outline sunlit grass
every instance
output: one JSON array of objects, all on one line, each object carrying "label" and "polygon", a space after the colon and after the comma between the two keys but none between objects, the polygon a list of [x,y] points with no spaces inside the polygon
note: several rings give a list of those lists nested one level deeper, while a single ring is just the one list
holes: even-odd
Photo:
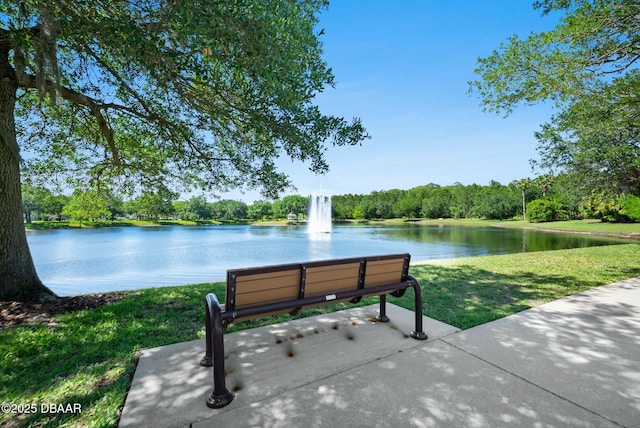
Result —
[{"label": "sunlit grass", "polygon": [[[57,316],[53,324],[35,323],[0,330],[0,395],[8,403],[58,404],[79,403],[82,407],[82,414],[0,414],[0,425],[27,426],[72,426],[115,427],[135,370],[136,356],[140,350],[204,337],[204,295],[213,291],[223,300],[224,283],[215,283],[131,291],[121,300],[102,307]],[[626,278],[640,275],[640,245],[628,244],[567,250],[447,260],[412,266],[411,273],[421,282],[424,301],[423,314],[464,329],[514,313],[561,297]],[[233,325],[230,331],[278,322],[291,318],[285,315]],[[408,291],[402,298],[390,297],[388,301],[413,310],[413,291]],[[353,305],[344,304],[302,311],[299,317],[346,308]],[[376,297],[362,300],[360,306],[377,302]]]},{"label": "sunlit grass", "polygon": [[411,224],[435,226],[439,226],[443,225],[448,226],[461,226],[484,227],[489,227],[500,222],[497,220],[490,220],[475,218],[463,218],[459,219],[451,218],[434,219],[418,218],[407,219],[406,217],[401,219],[393,219],[373,221],[373,223],[394,225],[395,224]]},{"label": "sunlit grass", "polygon": [[[425,302],[424,314],[431,317],[464,329],[566,296],[622,279],[640,275],[640,246],[636,244],[627,244],[575,249],[435,261],[427,264],[413,266],[412,272],[421,283]],[[406,302],[407,308],[412,302]]]},{"label": "sunlit grass", "polygon": [[[167,219],[155,220],[131,220],[123,219],[121,220],[109,220],[87,221],[80,222],[67,220],[59,221],[34,221],[25,224],[25,229],[51,229],[74,228],[118,227],[128,227],[132,226],[143,227],[172,226],[178,225],[185,226],[208,225],[218,225],[223,223],[213,220],[201,220],[197,221],[183,220],[171,220]],[[239,223],[244,224],[247,222],[228,222],[231,223]]]},{"label": "sunlit grass", "polygon": [[612,223],[602,222],[596,219],[588,219],[584,220],[575,220],[537,223],[530,223],[527,221],[517,220],[499,223],[499,226],[513,228],[526,228],[546,230],[577,232],[599,234],[605,234],[614,236],[621,235],[638,235],[640,238],[640,223]]}]

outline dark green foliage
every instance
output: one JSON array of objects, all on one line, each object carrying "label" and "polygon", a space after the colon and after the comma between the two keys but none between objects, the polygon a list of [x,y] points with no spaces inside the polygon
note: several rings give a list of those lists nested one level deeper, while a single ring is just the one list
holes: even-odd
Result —
[{"label": "dark green foliage", "polygon": [[266,217],[271,216],[272,212],[272,207],[270,202],[262,200],[264,201],[256,201],[252,204],[247,207],[247,215],[249,219],[256,220],[261,220]]},{"label": "dark green foliage", "polygon": [[640,222],[640,198],[636,196],[632,195],[625,195],[620,198],[621,211],[620,209],[621,214],[625,215],[630,219],[635,222]]},{"label": "dark green foliage", "polygon": [[[332,195],[333,219],[340,220],[350,219],[413,218],[468,218],[505,219],[521,217],[523,195],[525,203],[537,200],[543,201],[532,205],[533,213],[526,218],[533,222],[586,218],[598,218],[607,221],[629,221],[633,219],[627,212],[634,213],[634,196],[619,197],[609,192],[593,192],[575,175],[564,174],[556,176],[543,176],[534,180],[518,180],[505,186],[493,180],[488,187],[475,184],[467,186],[457,183],[452,186],[425,185],[406,190],[375,191],[367,195]],[[193,221],[225,219],[230,220],[246,219],[259,220],[284,218],[290,212],[303,216],[307,213],[309,198],[301,195],[290,195],[272,202],[264,200],[257,201],[249,206],[238,200],[222,200],[211,203],[203,196],[193,197],[186,201],[171,202],[177,195],[162,189],[155,192],[145,192],[141,197],[123,203],[111,194],[105,195],[112,218],[118,212],[130,214],[142,219],[155,219],[175,216],[181,219]],[[62,201],[59,207],[65,206],[64,197],[55,195],[46,191],[27,191],[24,195],[24,206],[36,214],[42,205],[55,207],[54,201]],[[50,214],[63,208],[50,208]]]},{"label": "dark green foliage", "polygon": [[[333,73],[323,59],[317,26],[318,14],[327,6],[326,0],[262,1],[238,0],[195,2],[189,0],[161,1],[136,0],[128,1],[9,0],[0,2],[0,169],[2,173],[0,188],[0,298],[50,295],[36,275],[24,232],[20,190],[21,176],[53,186],[98,190],[108,186],[129,195],[164,186],[174,191],[256,189],[272,199],[291,186],[290,178],[278,169],[276,160],[286,158],[307,163],[314,174],[328,171],[325,154],[329,147],[361,144],[368,136],[360,120],[321,114],[315,95],[334,85]],[[102,215],[94,209],[87,213],[88,199],[73,201],[72,215],[81,219]],[[152,217],[162,214],[155,208],[148,214]],[[204,215],[191,210],[194,217]]]},{"label": "dark green foliage", "polygon": [[[78,183],[116,183],[127,190],[161,184],[222,190],[238,187],[257,188],[273,198],[290,184],[288,178],[277,170],[274,159],[284,157],[309,162],[310,169],[321,174],[328,168],[323,155],[329,146],[356,145],[368,137],[359,120],[323,115],[314,103],[315,94],[334,84],[333,74],[322,58],[322,47],[315,28],[318,14],[327,4],[322,0],[248,2],[243,0],[207,3],[198,6],[188,1],[158,2],[134,1],[116,5],[93,0],[78,2],[52,0],[47,2],[33,1],[5,2],[0,8],[0,30],[6,37],[20,90],[26,92],[18,101],[17,122],[20,143],[32,151],[25,165],[33,178],[67,177]],[[52,29],[46,40],[42,40],[44,25]]]},{"label": "dark green foliage", "polygon": [[477,197],[473,212],[476,216],[489,219],[508,219],[516,216],[521,211],[521,190],[514,184],[507,186],[502,185],[498,182],[492,181],[489,187],[484,187]]},{"label": "dark green foliage", "polygon": [[527,220],[531,222],[544,222],[553,221],[568,220],[569,218],[561,202],[556,198],[545,198],[543,199],[537,199],[528,203],[526,208],[527,212]]},{"label": "dark green foliage", "polygon": [[452,199],[451,193],[448,188],[438,188],[432,190],[423,200],[421,213],[423,217],[430,218],[448,218],[452,217],[451,211]]},{"label": "dark green foliage", "polygon": [[244,202],[233,200],[226,199],[218,201],[211,204],[211,212],[214,219],[245,219],[247,216],[247,206]]},{"label": "dark green foliage", "polygon": [[592,193],[582,201],[580,208],[582,215],[586,217],[597,218],[601,219],[604,222],[617,222],[624,221],[624,217],[621,213],[620,198],[616,195],[609,192],[602,191]]},{"label": "dark green foliage", "polygon": [[540,166],[579,175],[590,191],[640,194],[640,147],[637,143],[640,137],[640,115],[638,109],[638,94],[640,90],[640,73],[636,65],[639,53],[640,9],[636,0],[589,1],[585,0],[539,0],[534,5],[544,13],[554,12],[560,16],[560,23],[549,31],[529,34],[525,40],[513,35],[488,57],[479,59],[476,72],[481,79],[470,83],[471,90],[478,93],[485,110],[509,114],[518,105],[548,101],[558,108],[558,112],[536,134],[541,161]]}]

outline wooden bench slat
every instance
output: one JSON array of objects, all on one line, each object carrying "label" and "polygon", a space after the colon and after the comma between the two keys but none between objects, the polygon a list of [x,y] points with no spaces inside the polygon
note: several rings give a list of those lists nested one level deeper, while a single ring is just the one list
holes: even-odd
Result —
[{"label": "wooden bench slat", "polygon": [[401,282],[404,271],[404,259],[392,259],[390,260],[368,261],[366,269],[365,288],[372,287],[386,283]]},{"label": "wooden bench slat", "polygon": [[356,290],[357,288],[357,280],[355,283],[353,280],[343,279],[345,280],[320,283],[313,287],[307,289],[305,293],[305,297],[316,297],[314,296],[333,294],[337,292]]},{"label": "wooden bench slat", "polygon": [[[283,265],[283,266],[274,267],[272,271],[265,268],[258,269],[257,273],[251,274],[251,270],[233,271],[229,271],[229,276],[233,277],[235,294],[232,296],[227,295],[227,299],[234,298],[234,310],[254,307],[256,306],[292,300],[299,298],[300,279],[301,275],[299,265]],[[287,312],[289,311],[279,311],[266,313],[260,316],[266,316]],[[256,317],[243,317],[236,320],[239,321]],[[227,294],[231,291],[227,289]]]},{"label": "wooden bench slat", "polygon": [[353,290],[357,289],[360,269],[360,262],[359,262],[329,267],[331,266],[319,267],[313,267],[306,269],[305,280],[305,296],[317,296],[342,291]]},{"label": "wooden bench slat", "polygon": [[404,259],[392,259],[390,260],[376,260],[367,262],[367,274],[375,274],[385,272],[402,272],[404,265]]},{"label": "wooden bench slat", "polygon": [[263,304],[267,304],[275,302],[295,300],[298,298],[299,289],[297,284],[290,286],[263,290],[245,293],[236,293],[235,309],[239,309],[245,307],[255,306],[256,303]]},{"label": "wooden bench slat", "polygon": [[252,275],[247,275],[236,277],[236,284],[237,292],[251,292],[260,290],[271,289],[286,287],[293,285],[299,285],[300,281],[300,269],[295,270],[291,270]]},{"label": "wooden bench slat", "polygon": [[396,272],[392,272],[388,273],[383,273],[379,274],[367,275],[365,281],[365,288],[370,288],[382,284],[397,283],[401,282],[402,275]]},{"label": "wooden bench slat", "polygon": [[305,266],[306,268],[307,281],[309,281],[310,275],[329,278],[336,277],[340,277],[351,276],[355,275],[357,277],[359,271],[360,261],[351,263],[331,266],[320,266],[316,267],[312,266]]}]

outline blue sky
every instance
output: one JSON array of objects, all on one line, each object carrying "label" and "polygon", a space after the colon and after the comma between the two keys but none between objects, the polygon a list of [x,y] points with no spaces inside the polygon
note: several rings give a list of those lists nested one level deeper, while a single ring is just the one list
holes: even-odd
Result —
[{"label": "blue sky", "polygon": [[[465,184],[487,184],[493,179],[505,184],[513,180],[533,176],[528,160],[537,158],[534,131],[552,115],[548,106],[522,106],[507,118],[482,111],[478,97],[468,93],[468,82],[478,77],[473,73],[477,58],[487,56],[511,35],[516,34],[523,38],[532,32],[544,31],[556,26],[558,17],[542,17],[529,0],[334,0],[320,16],[319,28],[324,28],[323,43],[325,59],[335,75],[336,85],[318,96],[317,102],[323,112],[348,118],[360,117],[371,137],[360,146],[329,148],[326,155],[331,171],[322,177],[311,173],[306,165],[285,160],[281,164],[283,171],[290,175],[297,190],[288,193],[308,194],[321,188],[335,194],[357,193],[367,194],[374,190],[405,189],[429,183],[448,185],[458,182]],[[222,196],[251,202],[261,197],[255,192],[237,193]]]}]

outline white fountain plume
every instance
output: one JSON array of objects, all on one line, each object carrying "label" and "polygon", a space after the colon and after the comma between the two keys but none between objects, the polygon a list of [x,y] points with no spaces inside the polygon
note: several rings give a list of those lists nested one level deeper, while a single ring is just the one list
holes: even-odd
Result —
[{"label": "white fountain plume", "polygon": [[331,216],[332,212],[331,201],[331,197],[329,194],[321,191],[311,193],[307,226],[307,231],[310,233],[330,233],[332,228]]}]

